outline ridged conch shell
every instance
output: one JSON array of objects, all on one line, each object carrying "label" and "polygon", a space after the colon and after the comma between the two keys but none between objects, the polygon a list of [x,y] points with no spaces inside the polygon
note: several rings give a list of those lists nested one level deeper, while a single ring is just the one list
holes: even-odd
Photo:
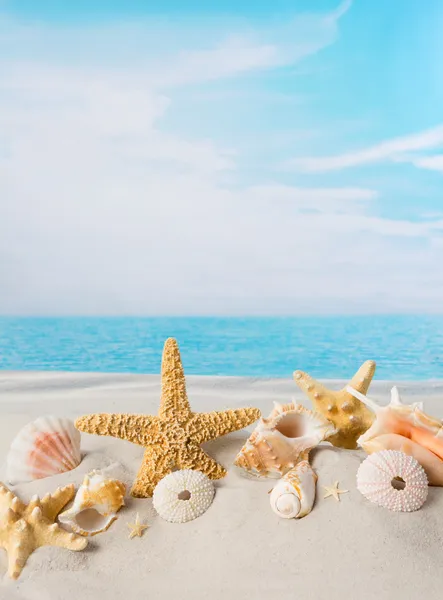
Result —
[{"label": "ridged conch shell", "polygon": [[280,517],[288,519],[295,518],[302,518],[311,512],[315,500],[317,476],[310,465],[308,461],[301,461],[278,482],[273,489],[270,495],[270,502],[272,510]]},{"label": "ridged conch shell", "polygon": [[69,419],[52,416],[45,416],[37,419],[21,429],[12,442],[7,458],[7,481],[13,485],[59,474],[76,468],[81,463],[80,442],[80,433]]},{"label": "ridged conch shell", "polygon": [[360,466],[357,473],[357,488],[368,500],[393,511],[409,512],[418,510],[424,503],[428,494],[428,481],[424,470],[414,458],[398,451],[385,450],[372,454],[366,458]]},{"label": "ridged conch shell", "polygon": [[426,414],[423,410],[423,404],[419,402],[408,405],[402,404],[398,389],[393,387],[391,393],[391,403],[384,408],[352,388],[348,390],[376,414],[376,418],[373,424],[358,440],[358,444],[369,454],[383,450],[397,450],[415,458],[425,470],[430,485],[443,486],[443,422]]},{"label": "ridged conch shell", "polygon": [[183,523],[195,519],[204,513],[212,503],[215,491],[212,481],[204,474],[198,471],[190,470],[179,470],[169,474],[160,481],[156,487],[153,494],[153,505],[158,514],[164,519],[170,522],[177,523]]},{"label": "ridged conch shell", "polygon": [[267,477],[280,478],[293,468],[300,460],[307,460],[310,450],[316,446],[335,431],[334,426],[322,416],[299,405],[292,403],[284,405],[274,403],[275,407],[267,419],[262,418],[254,431],[235,459],[235,465],[244,469],[249,473],[259,477]]},{"label": "ridged conch shell", "polygon": [[106,478],[101,471],[94,471],[86,476],[75,497],[72,507],[58,516],[60,523],[69,528],[74,532],[84,536],[93,536],[106,530],[118,516],[116,514],[124,504],[124,499],[126,487],[120,480]]}]

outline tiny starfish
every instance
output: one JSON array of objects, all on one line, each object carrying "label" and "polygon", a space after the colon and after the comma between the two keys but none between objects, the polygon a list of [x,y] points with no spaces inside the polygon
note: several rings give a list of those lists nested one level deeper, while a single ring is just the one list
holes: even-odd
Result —
[{"label": "tiny starfish", "polygon": [[338,489],[339,483],[340,482],[336,481],[333,486],[323,486],[327,493],[324,495],[324,499],[325,499],[331,496],[334,497],[335,500],[340,501],[340,500],[339,494],[349,493],[349,490],[340,490]]},{"label": "tiny starfish", "polygon": [[141,523],[140,522],[139,517],[139,513],[137,513],[135,521],[135,523],[128,523],[128,526],[131,531],[129,535],[129,539],[131,539],[137,536],[141,537],[144,530],[148,528],[148,526]]},{"label": "tiny starfish", "polygon": [[65,505],[75,496],[75,485],[69,485],[63,488],[58,488],[53,495],[47,494],[41,500],[35,495],[27,505],[20,501],[7,487],[0,483],[0,516],[2,520],[0,528],[0,547],[4,548],[8,555],[8,573],[13,580],[18,578],[30,555],[41,546],[57,546],[76,551],[83,550],[88,543],[86,539],[73,533],[69,533],[60,527],[54,520]]},{"label": "tiny starfish", "polygon": [[228,433],[242,429],[260,418],[260,411],[255,408],[246,408],[206,413],[192,413],[187,396],[184,373],[177,342],[172,337],[165,341],[163,354],[161,379],[162,385],[162,394],[158,416],[127,414],[94,414],[81,417],[75,423],[76,427],[83,432],[114,437],[130,441],[145,448],[144,458],[131,492],[134,497],[150,497],[159,481],[174,469],[174,465],[180,469],[191,469],[201,471],[211,479],[220,479],[226,475],[226,470],[200,448],[200,444],[217,438]]},{"label": "tiny starfish", "polygon": [[[329,390],[303,371],[294,371],[294,379],[298,386],[305,392],[312,402],[317,412],[330,421],[335,426],[336,432],[326,439],[335,446],[350,449],[356,449],[358,438],[369,429],[374,419],[372,412],[361,402],[354,397],[346,388],[338,391]],[[376,365],[374,361],[366,361],[353,377],[349,385],[362,394],[366,394],[375,372]]]}]

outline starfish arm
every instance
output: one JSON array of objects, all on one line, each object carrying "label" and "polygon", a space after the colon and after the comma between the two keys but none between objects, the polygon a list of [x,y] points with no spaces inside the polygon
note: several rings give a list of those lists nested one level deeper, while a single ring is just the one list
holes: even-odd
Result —
[{"label": "starfish arm", "polygon": [[86,547],[88,542],[86,538],[67,531],[61,527],[56,523],[45,517],[40,506],[36,506],[27,516],[27,528],[31,527],[35,545],[35,547],[48,546],[57,546],[76,551],[82,550]]},{"label": "starfish arm", "polygon": [[58,488],[53,494],[48,494],[41,499],[41,506],[43,515],[50,521],[54,521],[59,513],[74,496],[75,494],[75,487],[73,483],[62,488]]},{"label": "starfish arm", "polygon": [[55,546],[74,551],[80,551],[86,548],[88,542],[87,538],[67,531],[61,528],[58,524],[54,523],[49,528],[49,534],[46,530],[44,533],[45,537],[43,545]]},{"label": "starfish arm", "polygon": [[189,422],[186,428],[188,433],[194,442],[198,444],[220,437],[234,431],[241,430],[259,419],[261,414],[259,410],[255,408],[242,408],[238,409],[206,413],[196,413]]},{"label": "starfish arm", "polygon": [[317,404],[317,400],[321,398],[322,396],[326,396],[330,394],[330,391],[317,381],[308,374],[300,370],[294,372],[293,376],[296,383],[300,388],[300,389],[306,393],[316,407]]},{"label": "starfish arm", "polygon": [[16,498],[15,494],[7,488],[4,484],[0,482],[0,515],[4,513],[10,506],[11,508],[13,502],[17,503],[23,506],[21,502]]},{"label": "starfish arm", "polygon": [[144,498],[151,497],[158,482],[169,473],[171,472],[175,464],[175,452],[167,451],[162,446],[149,446],[145,451],[142,464],[139,470],[131,491],[132,497]]},{"label": "starfish arm", "polygon": [[5,525],[4,520],[0,523],[0,548],[4,548],[6,551],[8,546],[7,540],[8,538],[8,529]]},{"label": "starfish arm", "polygon": [[177,461],[178,465],[182,469],[188,469],[197,470],[207,475],[210,479],[215,480],[223,478],[227,473],[226,469],[203,451],[197,444],[191,442],[186,445],[186,450],[183,449],[179,454]]},{"label": "starfish arm", "polygon": [[136,444],[144,446],[149,440],[149,430],[152,424],[156,422],[157,418],[144,415],[122,414],[94,414],[83,416],[76,420],[75,424],[76,428],[83,432],[93,434],[113,437],[129,441]]},{"label": "starfish arm", "polygon": [[13,579],[17,579],[20,575],[29,557],[33,550],[32,541],[30,538],[22,533],[20,537],[16,534],[11,536],[8,544],[5,544],[4,547],[7,551],[8,559],[8,575]]},{"label": "starfish arm", "polygon": [[[356,399],[345,389],[338,391],[329,390],[302,371],[296,371],[293,376],[297,384],[309,397],[317,411],[333,423],[336,430],[325,439],[335,446],[350,449],[357,448],[357,440],[370,426],[373,421],[373,416],[363,403]],[[351,382],[352,387],[363,393],[367,391],[375,371],[375,361],[366,361],[360,368]]]},{"label": "starfish arm", "polygon": [[161,374],[162,392],[159,413],[160,418],[167,420],[172,418],[180,424],[187,421],[191,412],[186,390],[185,377],[178,346],[176,339],[168,338],[165,343],[163,353]]},{"label": "starfish arm", "polygon": [[[348,385],[363,394],[366,394],[373,378],[376,369],[376,365],[375,361],[369,360],[363,363],[351,380]],[[347,391],[346,393],[351,397],[352,397]],[[346,392],[346,386],[344,390]]]}]

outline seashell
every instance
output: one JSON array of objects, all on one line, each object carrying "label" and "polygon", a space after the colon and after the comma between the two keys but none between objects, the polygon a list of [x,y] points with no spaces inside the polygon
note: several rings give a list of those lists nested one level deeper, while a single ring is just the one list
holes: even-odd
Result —
[{"label": "seashell", "polygon": [[317,476],[308,461],[301,461],[279,481],[273,489],[270,496],[270,502],[272,510],[279,516],[286,519],[295,518],[302,518],[311,512],[315,500]]},{"label": "seashell", "polygon": [[180,470],[171,473],[164,477],[157,485],[153,494],[153,505],[158,514],[164,519],[170,522],[177,523],[183,523],[194,519],[202,515],[209,507],[212,503],[215,491],[212,481],[204,474],[198,471],[190,470]]},{"label": "seashell", "polygon": [[402,404],[398,389],[393,387],[391,393],[391,402],[386,407],[381,407],[372,400],[361,394],[352,388],[348,390],[376,414],[376,418],[373,424],[358,440],[359,445],[369,454],[383,450],[397,450],[415,458],[425,470],[430,485],[443,486],[443,422],[426,414],[423,410],[423,404],[419,402],[408,405]]},{"label": "seashell", "polygon": [[409,512],[418,510],[424,503],[428,494],[428,480],[424,470],[416,459],[401,452],[392,450],[385,450],[375,453],[366,458],[360,466],[357,473],[357,488],[370,501],[393,511]]},{"label": "seashell", "polygon": [[76,533],[85,536],[92,536],[107,530],[117,516],[116,514],[124,504],[124,498],[127,486],[118,480],[106,478],[101,471],[94,471],[86,476],[75,497],[72,507],[58,516],[60,523],[69,528]]},{"label": "seashell", "polygon": [[309,410],[300,405],[292,403],[284,405],[274,402],[275,406],[268,418],[262,418],[254,431],[235,459],[235,465],[258,477],[269,477],[280,478],[293,468],[300,460],[307,460],[310,450],[335,432],[334,426],[320,414]]},{"label": "seashell", "polygon": [[37,419],[21,429],[12,442],[7,458],[7,479],[10,484],[15,484],[48,477],[72,470],[81,463],[80,442],[80,433],[69,419],[52,416],[45,416]]}]

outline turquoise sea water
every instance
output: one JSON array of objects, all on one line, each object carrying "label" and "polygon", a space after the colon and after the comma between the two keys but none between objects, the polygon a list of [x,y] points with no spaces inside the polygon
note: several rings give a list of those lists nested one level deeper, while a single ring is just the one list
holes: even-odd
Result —
[{"label": "turquoise sea water", "polygon": [[377,379],[411,380],[443,379],[443,316],[354,316],[348,317],[224,318],[0,318],[0,370],[49,370],[107,372],[159,373],[162,348],[165,339],[170,336],[178,338],[186,374],[289,377],[295,369],[303,369],[320,378],[349,378],[365,359],[377,360]]}]

